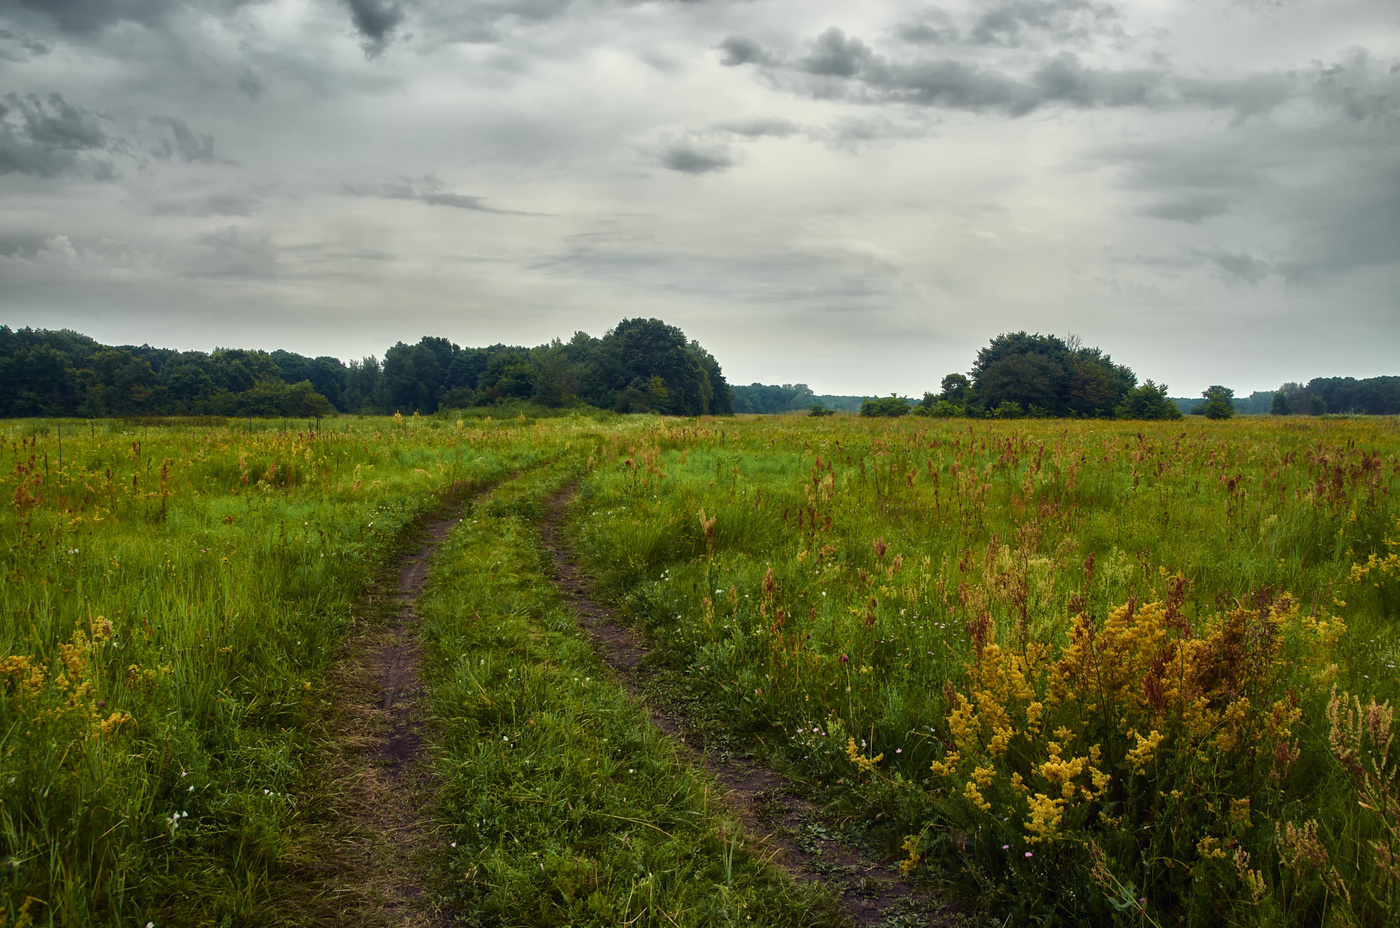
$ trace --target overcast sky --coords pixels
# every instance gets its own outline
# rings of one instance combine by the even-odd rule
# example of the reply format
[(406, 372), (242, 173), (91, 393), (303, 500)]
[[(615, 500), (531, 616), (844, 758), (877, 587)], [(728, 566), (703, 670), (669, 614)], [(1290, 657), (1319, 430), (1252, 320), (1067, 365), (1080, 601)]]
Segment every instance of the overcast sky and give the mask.
[(807, 382), (819, 393), (923, 393), (1002, 331), (1073, 334), (1182, 396), (1219, 382), (1244, 393), (1314, 376), (1400, 374), (1400, 8), (1396, 0), (953, 0), (940, 4), (893, 0), (0, 0), (0, 324), (79, 330), (103, 342), (184, 348), (249, 347), (356, 358), (434, 334), (467, 346), (541, 343), (582, 330), (597, 336), (626, 316), (662, 317), (711, 350), (733, 384)]

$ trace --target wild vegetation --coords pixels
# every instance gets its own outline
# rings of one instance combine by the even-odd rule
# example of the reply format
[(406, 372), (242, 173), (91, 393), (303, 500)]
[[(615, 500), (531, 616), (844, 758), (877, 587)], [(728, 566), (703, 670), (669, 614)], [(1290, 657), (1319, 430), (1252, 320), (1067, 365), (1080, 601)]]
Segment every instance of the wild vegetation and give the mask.
[(670, 424), (618, 449), (590, 481), (578, 537), (610, 590), (648, 627), (701, 700), (751, 734), (754, 745), (867, 820), (911, 871), (954, 881), (998, 913), (1057, 923), (1382, 924), (1396, 905), (1400, 803), (1391, 736), (1400, 603), (1397, 430), (1394, 420), (1131, 424), (1067, 422), (982, 423), (804, 418), (779, 422)]
[[(541, 468), (503, 485), (468, 515), (447, 550), (423, 608), (432, 652), (435, 715), (441, 719), (445, 782), (441, 802), (448, 906), (467, 924), (510, 924), (540, 926), (816, 926), (841, 924), (833, 905), (818, 888), (795, 886), (764, 861), (764, 848), (741, 828), (705, 781), (609, 675), (559, 596), (541, 562), (537, 524), (545, 497), (581, 474), (584, 454)], [(552, 434), (580, 451), (594, 451), (602, 442), (585, 430)]]
[(88, 424), (34, 420), (0, 426), (6, 508), (0, 531), (0, 924), (131, 924), (270, 923), (267, 887), (296, 858), (306, 727), (319, 713), (322, 675), (366, 575), (391, 552), (402, 530), (451, 486), (485, 484), (559, 452), (517, 423), (427, 421), (401, 418), (336, 422), (335, 429), (310, 430), (306, 422), (261, 421), (230, 426), (141, 427), (110, 421)]
[(405, 527), (452, 488), (499, 486), (455, 531), (421, 606), (442, 773), (442, 888), (463, 917), (537, 924), (800, 923), (813, 898), (776, 876), (596, 662), (549, 585), (532, 526), (546, 493), (581, 474), (573, 533), (600, 586), (654, 636), (653, 661), (735, 738), (841, 808), (915, 878), (955, 887), (991, 915), (1059, 924), (1383, 924), (1400, 900), (1400, 794), (1392, 740), (1400, 609), (1400, 427), (1393, 419), (1250, 419), (1161, 422), (825, 417), (769, 419), (493, 419), (487, 416), (200, 424), (5, 422), (0, 611), (0, 912), (6, 924), (252, 924), (273, 922), (269, 888), (301, 855), (306, 741), (322, 708), (324, 672), (367, 574), (391, 554)]

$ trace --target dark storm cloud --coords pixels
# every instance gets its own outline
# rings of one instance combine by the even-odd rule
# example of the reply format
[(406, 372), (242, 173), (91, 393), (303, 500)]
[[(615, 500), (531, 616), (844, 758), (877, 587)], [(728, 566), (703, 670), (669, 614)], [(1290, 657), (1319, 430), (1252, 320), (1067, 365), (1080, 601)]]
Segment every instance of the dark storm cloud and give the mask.
[(350, 11), (352, 23), (362, 38), (362, 46), (367, 57), (373, 58), (382, 53), (392, 41), (399, 25), (403, 22), (405, 15), (402, 5), (394, 0), (345, 0)]
[(175, 0), (5, 0), (0, 5), (0, 14), (9, 13), (38, 24), (51, 25), (61, 32), (84, 36), (94, 34), (118, 22), (129, 21), (149, 26), (158, 22), (174, 9), (185, 4)]
[(706, 146), (685, 142), (678, 142), (667, 147), (660, 155), (660, 161), (667, 169), (691, 175), (700, 175), (715, 172), (722, 172), (733, 166), (734, 161), (726, 146)]
[(1076, 109), (1133, 108), (1160, 110), (1199, 108), (1233, 111), (1237, 121), (1264, 114), (1297, 97), (1304, 86), (1297, 74), (1265, 74), (1236, 77), (1181, 77), (1156, 68), (1120, 69), (1090, 67), (1069, 50), (1041, 58), (1025, 71), (1015, 73), (945, 54), (897, 62), (880, 55), (861, 39), (834, 27), (817, 36), (807, 54), (787, 64), (748, 39), (733, 36), (721, 45), (724, 66), (755, 65), (777, 86), (819, 99), (838, 99), (867, 104), (903, 103), (974, 112), (999, 112), (1017, 118), (1054, 105)]
[(71, 174), (110, 179), (114, 174), (114, 168), (104, 155), (116, 144), (104, 127), (105, 118), (94, 112), (69, 103), (57, 92), (46, 95), (8, 93), (0, 97), (0, 174), (17, 173), (40, 177), (52, 177)]
[(390, 183), (371, 185), (341, 185), (342, 192), (352, 196), (414, 201), (433, 206), (444, 206), (457, 209), (500, 215), (525, 216), (537, 216), (542, 214), (496, 208), (486, 204), (485, 198), (442, 191), (439, 183), (430, 178), (422, 181), (402, 180)]

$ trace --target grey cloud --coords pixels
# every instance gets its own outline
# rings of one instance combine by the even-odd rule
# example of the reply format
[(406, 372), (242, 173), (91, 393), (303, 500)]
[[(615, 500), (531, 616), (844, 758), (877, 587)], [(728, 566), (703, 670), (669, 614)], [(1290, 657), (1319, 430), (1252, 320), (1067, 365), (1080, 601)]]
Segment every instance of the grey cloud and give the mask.
[(240, 92), (251, 100), (256, 101), (262, 97), (265, 91), (264, 82), (250, 70), (244, 73), (238, 78), (236, 85)]
[(807, 137), (834, 149), (850, 152), (858, 151), (872, 143), (893, 140), (905, 140), (923, 138), (928, 135), (928, 127), (920, 124), (898, 123), (882, 116), (841, 118), (826, 127), (809, 131)]
[(832, 27), (818, 37), (813, 44), (812, 53), (798, 62), (798, 67), (807, 73), (848, 78), (854, 76), (876, 59), (871, 50), (859, 38), (848, 38), (840, 28)]
[(1209, 108), (1235, 110), (1235, 123), (1242, 122), (1250, 117), (1267, 113), (1299, 95), (1302, 86), (1295, 74), (1278, 73), (1252, 75), (1234, 78), (1203, 78), (1177, 77), (1173, 85), (1183, 102)]
[(247, 217), (253, 215), (259, 203), (258, 199), (250, 195), (222, 192), (214, 192), (197, 197), (180, 200), (167, 200), (157, 201), (149, 209), (155, 215), (204, 217), (217, 216), (236, 216)]
[(895, 35), (903, 41), (919, 45), (950, 45), (960, 41), (961, 34), (951, 15), (942, 9), (933, 8), (924, 12), (919, 21), (901, 24), (895, 28)]
[[(1391, 118), (1393, 74), (1387, 65), (1355, 55), (1342, 67), (1320, 67), (1297, 78), (1303, 86), (1298, 101), (1316, 100), (1318, 108), (1293, 107), (1289, 119), (1233, 125), (1228, 130), (1188, 139), (1106, 148), (1095, 160), (1121, 166), (1123, 187), (1150, 194), (1149, 203), (1138, 212), (1161, 219), (1193, 224), (1228, 212), (1263, 223), (1274, 232), (1261, 234), (1259, 243), (1239, 242), (1239, 226), (1232, 225), (1230, 241), (1203, 242), (1205, 229), (1188, 246), (1193, 257), (1218, 271), (1225, 280), (1254, 285), (1272, 278), (1300, 286), (1319, 285), (1366, 268), (1400, 268), (1400, 164), (1393, 155), (1400, 147), (1400, 119)], [(1335, 96), (1336, 82), (1344, 76), (1347, 93)]]
[(1304, 93), (1305, 84), (1293, 74), (1264, 74), (1241, 77), (1180, 77), (1160, 69), (1117, 69), (1088, 67), (1079, 56), (1067, 50), (1041, 60), (1028, 71), (1017, 74), (947, 55), (892, 61), (877, 53), (859, 38), (847, 36), (840, 28), (830, 28), (814, 39), (810, 53), (790, 64), (779, 62), (748, 40), (729, 39), (730, 63), (756, 63), (774, 85), (813, 97), (875, 104), (896, 102), (976, 112), (998, 111), (1017, 118), (1054, 105), (1076, 109), (1133, 108), (1164, 110), (1191, 108), (1234, 110), (1236, 122), (1270, 111)]
[(1044, 63), (1033, 75), (1032, 84), (1037, 92), (1024, 102), (1030, 109), (1048, 103), (1061, 103), (1080, 108), (1140, 106), (1155, 102), (1166, 102), (1161, 92), (1164, 77), (1163, 73), (1143, 70), (1133, 71), (1111, 71), (1086, 68), (1074, 54), (1065, 52)]
[(770, 136), (784, 138), (789, 137), (801, 131), (801, 127), (796, 123), (785, 119), (772, 117), (768, 118), (757, 118), (720, 123), (715, 126), (716, 130), (745, 138), (753, 139)]
[(1154, 218), (1191, 224), (1197, 224), (1206, 219), (1224, 214), (1229, 208), (1230, 202), (1227, 197), (1206, 195), (1159, 202), (1143, 208), (1140, 213)]
[(534, 216), (541, 214), (496, 208), (487, 205), (484, 197), (443, 192), (437, 182), (430, 177), (420, 182), (405, 179), (394, 182), (374, 185), (342, 185), (342, 192), (353, 196), (415, 201), (433, 206), (442, 206), (471, 211), (501, 215)]
[(415, 5), (415, 20), (421, 22), (430, 41), (445, 42), (489, 43), (499, 41), (509, 25), (537, 25), (562, 17), (573, 4), (573, 0), (481, 0), (466, 5), (458, 0), (439, 0)]
[(733, 166), (734, 161), (726, 146), (702, 146), (691, 143), (681, 142), (673, 144), (663, 151), (660, 158), (662, 164), (669, 169), (685, 174), (698, 175), (726, 170)]
[(0, 257), (21, 257), (27, 255), (31, 256), (38, 252), (52, 236), (50, 235), (31, 232), (0, 230)]
[(1354, 121), (1381, 120), (1394, 120), (1400, 117), (1400, 58), (1387, 64), (1373, 59), (1364, 48), (1352, 52), (1346, 61), (1331, 66), (1319, 68), (1313, 76), (1313, 95), (1321, 106), (1337, 111)]
[(177, 117), (165, 116), (155, 116), (150, 118), (151, 124), (171, 129), (173, 139), (161, 139), (152, 149), (152, 153), (163, 160), (176, 157), (185, 162), (202, 162), (211, 163), (223, 160), (216, 155), (214, 149), (214, 140), (212, 135), (201, 135), (192, 131), (184, 120)]
[(1215, 266), (1227, 281), (1252, 285), (1258, 285), (1276, 272), (1274, 263), (1247, 253), (1216, 248), (1198, 249), (1191, 249), (1190, 253)]
[(728, 36), (716, 48), (722, 52), (721, 65), (727, 67), (735, 67), (747, 64), (768, 65), (776, 65), (779, 60), (754, 40), (741, 36)]
[(402, 7), (396, 0), (345, 0), (350, 12), (353, 25), (362, 38), (362, 46), (367, 57), (376, 57), (384, 51), (393, 40), (395, 32), (406, 16)]
[(1027, 42), (1027, 33), (1041, 33), (1059, 43), (1086, 38), (1101, 29), (1101, 24), (1116, 19), (1119, 15), (1116, 8), (1108, 4), (1094, 3), (1089, 0), (1004, 0), (1000, 4), (983, 12), (968, 33), (968, 41), (973, 44), (1017, 47)]
[(940, 8), (930, 8), (920, 13), (914, 20), (899, 24), (893, 32), (898, 39), (916, 45), (1021, 48), (1034, 45), (1059, 45), (1089, 42), (1097, 38), (1121, 39), (1126, 35), (1119, 22), (1121, 15), (1117, 7), (1109, 3), (1097, 3), (1090, 0), (1004, 0), (981, 10), (961, 27), (953, 15)]
[(62, 32), (80, 35), (90, 35), (118, 22), (129, 21), (148, 26), (160, 21), (173, 10), (184, 5), (178, 0), (7, 0), (6, 4), (15, 12), (37, 22), (47, 22)]
[(199, 249), (192, 272), (197, 276), (261, 278), (275, 276), (278, 272), (277, 250), (268, 234), (246, 230), (233, 224), (199, 234), (194, 239)]
[(0, 29), (0, 60), (4, 60), (19, 63), (26, 61), (32, 56), (42, 56), (47, 54), (53, 49), (49, 44), (5, 29)]
[(82, 174), (109, 180), (114, 174), (114, 167), (100, 155), (115, 144), (103, 127), (104, 116), (69, 103), (57, 92), (46, 95), (8, 93), (0, 97), (0, 174), (18, 173), (41, 177), (52, 177), (67, 174)]

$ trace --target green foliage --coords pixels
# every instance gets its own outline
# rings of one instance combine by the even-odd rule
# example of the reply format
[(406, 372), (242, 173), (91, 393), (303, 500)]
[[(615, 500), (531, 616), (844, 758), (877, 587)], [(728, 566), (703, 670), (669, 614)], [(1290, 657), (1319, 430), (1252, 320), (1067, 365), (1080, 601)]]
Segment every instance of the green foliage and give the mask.
[(805, 384), (768, 385), (754, 383), (747, 386), (733, 386), (734, 412), (744, 414), (776, 414), (809, 408), (816, 400), (812, 390)]
[(951, 373), (944, 376), (940, 384), (941, 398), (946, 401), (954, 404), (966, 402), (971, 388), (971, 383), (967, 377), (960, 373)]
[(997, 417), (1007, 418), (1017, 406), (1028, 415), (1070, 416), (1080, 418), (1111, 418), (1136, 385), (1136, 375), (1097, 348), (1081, 347), (1075, 338), (1067, 342), (1055, 336), (1030, 335), (1023, 331), (999, 336), (979, 352), (973, 366), (971, 388), (960, 375), (950, 374), (943, 381), (943, 397), (951, 402), (964, 401)]
[(1150, 379), (1128, 393), (1117, 412), (1117, 417), (1121, 419), (1144, 420), (1176, 420), (1182, 417), (1180, 410), (1167, 396), (1168, 388), (1166, 384), (1157, 385)]
[(1232, 418), (1235, 413), (1233, 401), (1233, 390), (1219, 385), (1212, 385), (1202, 392), (1205, 402), (1200, 408), (1200, 414), (1209, 419), (1219, 420)]
[(861, 417), (891, 417), (896, 418), (910, 413), (910, 400), (891, 393), (890, 397), (867, 398), (861, 403), (860, 413)]
[(809, 416), (814, 417), (821, 417), (834, 415), (836, 410), (828, 408), (820, 403), (815, 403), (810, 406)]
[(331, 357), (310, 358), (280, 349), (271, 353), (222, 348), (210, 354), (131, 346), (109, 348), (76, 333), (0, 327), (0, 416), (81, 415), (87, 417), (146, 415), (323, 416), (336, 412), (409, 414), (528, 400), (540, 406), (566, 408), (588, 403), (600, 408), (682, 415), (726, 415), (733, 412), (734, 397), (716, 360), (699, 344), (658, 320), (625, 320), (599, 340), (578, 332), (567, 345), (557, 340), (533, 349), (498, 344), (483, 348), (462, 348), (444, 338), (425, 336), (415, 344), (395, 343), (381, 361), (372, 356), (346, 365)]

